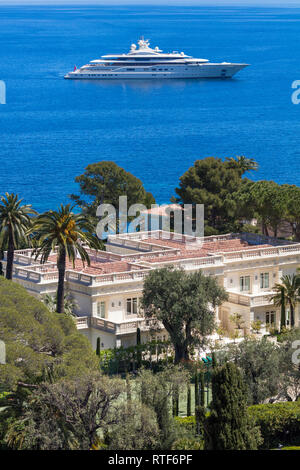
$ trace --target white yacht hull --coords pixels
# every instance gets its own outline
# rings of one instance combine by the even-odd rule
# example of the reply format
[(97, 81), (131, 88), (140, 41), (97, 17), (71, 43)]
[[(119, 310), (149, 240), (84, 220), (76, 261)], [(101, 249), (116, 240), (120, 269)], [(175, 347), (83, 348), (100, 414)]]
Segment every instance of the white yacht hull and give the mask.
[(69, 73), (64, 76), (65, 79), (92, 79), (101, 80), (106, 79), (110, 80), (125, 79), (174, 79), (225, 78), (231, 78), (238, 72), (247, 66), (249, 64), (240, 64), (226, 63), (220, 64), (207, 63), (200, 65), (174, 66), (169, 70), (158, 71), (156, 65), (156, 70), (151, 69), (147, 70), (137, 70), (128, 72), (125, 67), (116, 67), (116, 69), (101, 70), (102, 67), (97, 70), (90, 70), (86, 71), (81, 69)]

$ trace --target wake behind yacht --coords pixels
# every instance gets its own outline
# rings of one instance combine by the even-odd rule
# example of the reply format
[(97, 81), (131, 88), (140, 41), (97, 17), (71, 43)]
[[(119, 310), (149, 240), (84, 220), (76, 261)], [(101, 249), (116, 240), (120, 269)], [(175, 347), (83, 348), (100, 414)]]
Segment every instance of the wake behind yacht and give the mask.
[(183, 52), (174, 51), (171, 53), (165, 53), (157, 47), (151, 49), (149, 42), (142, 37), (138, 42), (138, 46), (132, 43), (129, 53), (125, 54), (102, 55), (100, 59), (93, 60), (89, 63), (73, 71), (66, 74), (64, 78), (69, 79), (96, 79), (100, 80), (105, 79), (167, 79), (174, 78), (178, 79), (183, 78), (230, 78), (249, 64), (242, 63), (230, 63), (226, 62), (218, 63), (213, 63), (206, 59), (196, 58), (187, 55)]

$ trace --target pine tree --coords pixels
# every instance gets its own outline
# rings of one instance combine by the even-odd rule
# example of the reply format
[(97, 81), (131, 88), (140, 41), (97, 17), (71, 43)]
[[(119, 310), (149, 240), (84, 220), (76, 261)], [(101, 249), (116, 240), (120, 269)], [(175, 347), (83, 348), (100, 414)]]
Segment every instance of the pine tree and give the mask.
[(205, 448), (216, 450), (252, 450), (256, 449), (261, 440), (259, 430), (255, 427), (248, 414), (247, 409), (247, 396), (246, 387), (242, 379), (241, 372), (235, 364), (231, 363), (227, 363), (222, 367), (216, 368), (212, 376), (212, 385), (213, 399), (211, 403), (211, 412), (205, 423)]

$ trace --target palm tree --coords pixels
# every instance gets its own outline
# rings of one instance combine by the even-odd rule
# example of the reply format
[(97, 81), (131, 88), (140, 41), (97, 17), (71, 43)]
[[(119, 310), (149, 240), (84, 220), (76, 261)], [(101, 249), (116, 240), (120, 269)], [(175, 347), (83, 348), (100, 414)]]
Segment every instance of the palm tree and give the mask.
[(258, 163), (253, 159), (246, 158), (246, 157), (242, 155), (243, 156), (237, 156), (236, 158), (232, 157), (226, 157), (226, 161), (233, 164), (233, 166), (238, 168), (242, 171), (242, 175), (243, 174), (248, 171), (256, 171), (258, 168)]
[[(75, 317), (76, 316), (74, 312), (77, 306), (77, 304), (75, 300), (68, 294), (64, 294), (64, 313), (71, 317)], [(52, 294), (46, 294), (43, 298), (42, 300), (50, 312), (56, 312), (57, 308), (57, 301), (56, 297), (51, 295)]]
[(21, 205), (22, 199), (18, 199), (18, 195), (6, 193), (0, 199), (0, 247), (7, 248), (6, 278), (10, 280), (12, 279), (14, 252), (20, 245), (29, 240), (26, 234), (31, 224), (31, 219), (30, 215), (37, 214), (31, 207), (31, 205)]
[[(295, 323), (295, 308), (297, 303), (300, 299), (299, 295), (300, 283), (300, 277), (297, 273), (292, 275), (284, 275), (281, 280), (281, 284), (276, 284), (274, 288), (275, 294), (271, 298), (275, 306), (285, 308), (285, 304), (288, 304), (290, 309), (290, 319), (291, 327), (294, 327)], [(282, 311), (282, 321), (284, 316)]]
[(30, 232), (34, 233), (37, 244), (35, 251), (35, 260), (40, 256), (40, 262), (45, 263), (53, 251), (57, 250), (58, 285), (57, 292), (56, 312), (60, 313), (64, 313), (64, 283), (67, 257), (74, 265), (78, 254), (84, 263), (90, 264), (90, 258), (84, 246), (84, 244), (97, 249), (103, 246), (101, 241), (93, 235), (93, 226), (88, 216), (81, 214), (74, 214), (69, 204), (65, 205), (61, 205), (58, 211), (49, 211), (37, 217)]

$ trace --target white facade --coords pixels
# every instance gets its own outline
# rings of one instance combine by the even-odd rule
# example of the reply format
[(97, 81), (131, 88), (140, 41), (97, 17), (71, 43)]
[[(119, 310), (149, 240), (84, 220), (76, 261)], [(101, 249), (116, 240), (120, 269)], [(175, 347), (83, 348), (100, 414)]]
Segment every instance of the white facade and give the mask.
[[(90, 250), (91, 267), (83, 266), (79, 259), (74, 268), (69, 264), (66, 273), (66, 290), (76, 302), (77, 326), (90, 340), (95, 349), (98, 336), (104, 349), (122, 345), (126, 347), (135, 344), (137, 326), (141, 329), (142, 341), (148, 340), (153, 333), (149, 328), (149, 323), (143, 317), (139, 305), (143, 287), (143, 280), (150, 270), (169, 265), (181, 267), (187, 271), (201, 270), (204, 274), (216, 276), (220, 284), (224, 286), (229, 295), (229, 300), (216, 310), (216, 320), (228, 331), (233, 329), (229, 316), (238, 312), (243, 316), (245, 332), (250, 331), (252, 321), (260, 319), (264, 329), (272, 324), (279, 326), (280, 312), (272, 303), (270, 298), (274, 292), (273, 288), (283, 275), (295, 273), (300, 265), (300, 244), (252, 234), (232, 234), (208, 237), (197, 241), (197, 245), (191, 246), (186, 244), (190, 237), (159, 231), (109, 236), (106, 252)], [(52, 254), (46, 264), (42, 265), (32, 257), (32, 250), (22, 250), (15, 253), (13, 280), (23, 285), (32, 294), (38, 296), (56, 292), (58, 275), (56, 267), (56, 253)], [(164, 329), (154, 334), (161, 339), (167, 339), (167, 333)], [(299, 310), (297, 306), (296, 325), (299, 325)], [(6, 257), (3, 263), (5, 269)]]

